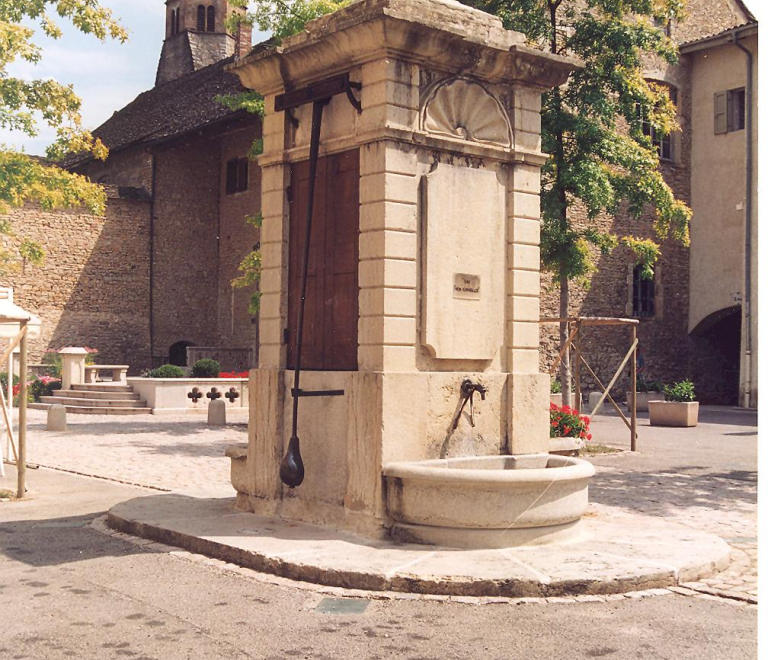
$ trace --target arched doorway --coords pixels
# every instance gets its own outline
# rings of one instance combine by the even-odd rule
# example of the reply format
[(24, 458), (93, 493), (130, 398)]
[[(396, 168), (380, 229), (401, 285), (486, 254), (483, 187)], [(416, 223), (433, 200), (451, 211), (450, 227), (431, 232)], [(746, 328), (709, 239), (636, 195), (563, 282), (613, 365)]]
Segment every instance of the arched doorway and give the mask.
[(169, 350), (169, 363), (173, 365), (184, 367), (188, 366), (187, 363), (187, 355), (186, 351), (187, 347), (194, 346), (194, 342), (184, 341), (178, 341), (171, 346)]
[(703, 319), (690, 334), (692, 339), (692, 376), (696, 386), (698, 399), (703, 403), (721, 405), (738, 405), (739, 397), (740, 352), (741, 332), (741, 306), (734, 306), (716, 312)]

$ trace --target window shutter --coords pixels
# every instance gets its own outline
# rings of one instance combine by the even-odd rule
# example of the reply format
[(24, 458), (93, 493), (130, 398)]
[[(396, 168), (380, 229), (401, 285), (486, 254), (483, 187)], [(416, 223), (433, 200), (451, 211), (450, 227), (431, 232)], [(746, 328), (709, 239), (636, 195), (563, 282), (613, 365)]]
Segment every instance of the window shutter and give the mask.
[(230, 195), (237, 192), (238, 167), (238, 163), (236, 159), (227, 162), (226, 181), (226, 194)]
[(239, 192), (248, 191), (248, 158), (242, 158), (238, 159), (237, 190)]
[(728, 128), (727, 118), (728, 114), (727, 92), (719, 92), (714, 94), (714, 134), (723, 134), (727, 132)]

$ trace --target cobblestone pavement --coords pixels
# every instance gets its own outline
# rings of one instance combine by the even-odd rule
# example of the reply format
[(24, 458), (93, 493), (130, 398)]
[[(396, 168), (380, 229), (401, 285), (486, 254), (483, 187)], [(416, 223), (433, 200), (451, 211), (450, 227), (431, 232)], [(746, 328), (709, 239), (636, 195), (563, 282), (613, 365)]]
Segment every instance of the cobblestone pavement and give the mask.
[(68, 431), (62, 434), (45, 431), (46, 411), (30, 410), (28, 425), (28, 461), (39, 465), (166, 491), (209, 485), (229, 484), (229, 460), (223, 454), (229, 444), (247, 442), (247, 413), (230, 413), (227, 427), (208, 427), (205, 415), (135, 416), (68, 415)]
[[(590, 489), (590, 500), (611, 506), (627, 508), (721, 536), (733, 549), (731, 567), (715, 576), (683, 586), (695, 592), (757, 603), (757, 437), (756, 414), (715, 407), (702, 410), (702, 422), (696, 429), (673, 429), (650, 427), (646, 416), (641, 417), (638, 432), (638, 454), (626, 453), (594, 457), (597, 475)], [(593, 422), (593, 432), (597, 442), (627, 449), (629, 434), (617, 416), (598, 416)]]
[[(685, 585), (689, 592), (757, 603), (757, 431), (755, 414), (723, 408), (702, 409), (702, 423), (695, 429), (650, 428), (644, 415), (640, 418), (638, 452), (592, 457), (598, 471), (589, 493), (592, 501), (660, 517), (723, 537), (733, 547), (733, 562), (727, 570), (711, 578)], [(166, 491), (229, 484), (229, 460), (223, 456), (227, 444), (247, 442), (246, 416), (231, 414), (227, 428), (207, 427), (205, 416), (137, 416), (127, 417), (70, 415), (68, 433), (45, 432), (45, 411), (29, 411), (29, 461), (48, 467)], [(601, 415), (592, 422), (595, 442), (628, 449), (629, 434), (617, 416)]]

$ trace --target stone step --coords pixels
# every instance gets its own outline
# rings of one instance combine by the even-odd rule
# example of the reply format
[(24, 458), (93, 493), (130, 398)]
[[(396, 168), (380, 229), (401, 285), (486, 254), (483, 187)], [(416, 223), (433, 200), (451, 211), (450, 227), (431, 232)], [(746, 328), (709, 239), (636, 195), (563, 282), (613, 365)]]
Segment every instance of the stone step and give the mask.
[(121, 384), (113, 384), (102, 383), (98, 384), (72, 384), (72, 390), (86, 392), (133, 392), (133, 388), (129, 385)]
[[(64, 405), (68, 413), (77, 414), (104, 415), (127, 415), (152, 414), (152, 408), (107, 407), (101, 407)], [(27, 406), (31, 409), (36, 409), (45, 410), (49, 408), (51, 404), (39, 403), (31, 403)]]
[(53, 396), (71, 398), (105, 399), (122, 400), (132, 400), (136, 401), (140, 399), (139, 395), (133, 392), (121, 391), (115, 391), (111, 388), (110, 391), (104, 392), (100, 391), (72, 390), (56, 390)]
[(41, 402), (49, 404), (59, 404), (75, 406), (81, 406), (97, 408), (112, 408), (116, 407), (135, 408), (141, 408), (146, 407), (146, 402), (141, 400), (105, 399), (81, 398), (64, 397), (55, 395), (53, 396), (45, 396), (41, 397)]

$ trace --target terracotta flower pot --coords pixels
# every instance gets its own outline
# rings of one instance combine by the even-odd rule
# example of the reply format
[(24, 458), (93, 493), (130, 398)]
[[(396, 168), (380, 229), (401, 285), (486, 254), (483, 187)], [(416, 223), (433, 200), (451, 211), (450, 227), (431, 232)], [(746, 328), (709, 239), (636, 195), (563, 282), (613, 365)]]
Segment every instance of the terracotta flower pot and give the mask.
[(698, 420), (699, 406), (699, 402), (679, 402), (657, 401), (651, 401), (648, 403), (650, 416), (650, 423), (654, 426), (681, 427), (693, 427), (697, 426)]

